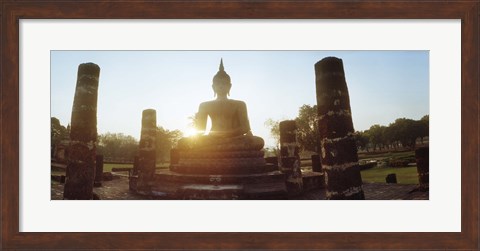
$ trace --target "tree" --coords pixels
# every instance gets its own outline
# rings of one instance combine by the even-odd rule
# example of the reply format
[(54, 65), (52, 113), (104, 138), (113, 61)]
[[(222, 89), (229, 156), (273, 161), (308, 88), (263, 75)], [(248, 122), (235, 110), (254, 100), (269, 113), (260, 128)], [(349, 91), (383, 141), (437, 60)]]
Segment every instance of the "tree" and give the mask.
[(295, 120), (297, 127), (297, 140), (299, 144), (302, 151), (308, 151), (317, 152), (320, 142), (318, 124), (317, 105), (311, 106), (305, 104), (299, 108), (299, 113)]
[(366, 132), (358, 131), (356, 133), (355, 131), (354, 137), (357, 147), (361, 149), (365, 149), (367, 152), (369, 151), (368, 146), (369, 140), (369, 136)]
[(421, 125), (420, 121), (416, 121), (411, 119), (401, 118), (395, 120), (395, 122), (389, 125), (393, 133), (393, 140), (398, 141), (405, 147), (414, 148), (416, 140), (421, 134)]
[(276, 148), (278, 148), (278, 146), (280, 143), (280, 136), (279, 121), (274, 120), (270, 118), (266, 120), (264, 124), (267, 128), (270, 128), (270, 133), (272, 137), (275, 140), (276, 144)]
[(424, 138), (429, 136), (429, 115), (424, 115), (420, 120), (420, 136), (422, 144), (423, 144)]
[(156, 155), (157, 161), (161, 162), (162, 163), (168, 160), (170, 160), (170, 150), (174, 147), (175, 147), (178, 142), (178, 141), (183, 135), (181, 131), (177, 130), (170, 131), (170, 130), (165, 129), (162, 127), (157, 127), (156, 148)]
[(369, 137), (369, 141), (373, 144), (374, 150), (378, 148), (377, 147), (380, 149), (386, 145), (386, 143), (385, 132), (386, 128), (387, 127), (376, 124), (374, 125), (373, 125), (367, 130), (367, 134)]
[[(316, 152), (320, 142), (318, 131), (318, 121), (317, 110), (316, 105), (312, 106), (308, 105), (304, 105), (299, 108), (298, 116), (295, 119), (297, 127), (297, 140), (301, 150), (304, 151), (309, 151)], [(272, 137), (276, 140), (278, 147), (280, 140), (280, 134), (279, 125), (280, 121), (269, 119), (265, 123), (266, 127), (270, 128), (270, 133)]]
[(137, 155), (138, 149), (138, 141), (133, 137), (129, 135), (125, 135), (122, 133), (112, 133), (108, 132), (98, 136), (98, 140), (97, 153), (104, 156), (105, 160), (116, 161), (122, 161), (129, 162), (133, 161), (135, 155)]
[[(367, 130), (362, 132), (358, 131), (354, 135), (358, 147), (368, 150), (370, 144), (374, 149), (391, 148), (392, 146), (396, 149), (400, 144), (406, 147), (415, 147), (416, 139), (420, 138), (423, 144), (423, 138), (429, 136), (429, 115), (425, 115), (419, 120), (415, 120), (403, 118), (399, 118), (387, 126), (377, 124), (373, 125)], [(305, 104), (300, 107), (298, 115), (295, 119), (298, 131), (297, 138), (299, 144), (302, 151), (312, 151), (317, 152), (320, 142), (318, 130), (318, 122), (317, 109), (316, 105), (311, 106)], [(279, 126), (279, 122), (269, 118), (265, 123), (265, 126), (269, 127), (271, 135), (277, 142), (278, 146), (280, 135)]]
[(53, 158), (55, 150), (55, 146), (61, 142), (62, 140), (69, 139), (69, 133), (67, 129), (63, 126), (60, 123), (59, 119), (55, 117), (51, 117), (51, 155)]

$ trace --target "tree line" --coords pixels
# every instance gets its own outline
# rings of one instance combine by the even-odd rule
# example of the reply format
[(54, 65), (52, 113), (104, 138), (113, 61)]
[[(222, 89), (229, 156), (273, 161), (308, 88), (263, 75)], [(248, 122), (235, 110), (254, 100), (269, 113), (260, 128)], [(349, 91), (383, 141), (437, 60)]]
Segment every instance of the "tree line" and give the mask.
[(399, 118), (387, 126), (380, 125), (376, 124), (371, 126), (368, 130), (362, 131), (357, 131), (354, 136), (358, 147), (366, 151), (387, 149), (402, 147), (413, 149), (419, 139), (421, 143), (424, 143), (424, 139), (429, 136), (429, 115), (425, 115), (420, 120), (416, 120), (404, 118)]
[[(97, 135), (97, 154), (103, 155), (106, 162), (110, 161), (121, 162), (133, 162), (135, 156), (138, 155), (138, 141), (135, 137), (121, 133), (114, 133), (109, 132)], [(176, 146), (177, 142), (183, 135), (181, 131), (177, 130), (169, 130), (159, 126), (157, 127), (156, 142), (156, 151), (157, 163), (161, 163), (169, 161), (170, 157), (170, 149)], [(53, 117), (51, 119), (51, 147), (52, 157), (55, 157), (55, 147), (63, 142), (68, 142), (70, 135), (70, 126), (66, 127), (60, 124), (60, 122), (57, 118)]]
[[(405, 118), (398, 118), (387, 126), (380, 125), (376, 124), (371, 126), (368, 130), (362, 131), (356, 131), (354, 135), (358, 149), (367, 151), (403, 147), (414, 148), (418, 138), (422, 142), (429, 134), (429, 115), (425, 115), (420, 120), (416, 120)], [(318, 127), (317, 105), (310, 106), (305, 104), (299, 108), (298, 116), (294, 119), (297, 125), (297, 140), (301, 150), (302, 151), (318, 152), (318, 148), (320, 141)], [(268, 119), (264, 124), (270, 128), (270, 134), (276, 140), (278, 146), (280, 133), (279, 128), (279, 120)]]

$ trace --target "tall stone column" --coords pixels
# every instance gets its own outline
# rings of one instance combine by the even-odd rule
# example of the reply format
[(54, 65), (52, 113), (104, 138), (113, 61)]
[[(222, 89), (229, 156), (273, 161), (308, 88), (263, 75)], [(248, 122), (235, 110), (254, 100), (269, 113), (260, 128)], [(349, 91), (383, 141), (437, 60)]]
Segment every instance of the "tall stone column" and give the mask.
[(91, 63), (85, 63), (79, 65), (71, 119), (70, 140), (69, 153), (67, 167), (67, 175), (64, 190), (64, 199), (73, 200), (91, 200), (93, 197), (93, 188), (95, 173), (96, 143), (97, 135), (97, 107), (98, 85), (100, 69), (98, 65)]
[(321, 60), (315, 64), (317, 106), (318, 112), (321, 155), (321, 161), (322, 167), (325, 171), (326, 195), (327, 199), (343, 199), (347, 200), (360, 199), (364, 199), (356, 145), (353, 135), (354, 131), (351, 112), (348, 89), (345, 79), (343, 64), (341, 59), (333, 57), (328, 57)]
[(315, 172), (322, 172), (322, 169), (320, 155), (316, 154), (312, 155), (311, 154), (312, 167), (312, 171)]
[(281, 121), (279, 125), (280, 133), (280, 169), (286, 176), (286, 185), (289, 196), (294, 196), (300, 194), (303, 190), (303, 183), (300, 164), (299, 149), (297, 142), (296, 135), (296, 122), (293, 120), (288, 120), (284, 121)]
[(133, 166), (132, 175), (137, 176), (138, 174), (139, 157), (138, 155), (137, 155), (135, 156), (134, 157)]
[(142, 124), (141, 135), (139, 144), (138, 165), (138, 174), (137, 191), (141, 193), (149, 193), (149, 192), (154, 175), (155, 171), (156, 157), (156, 111), (153, 109), (145, 109), (142, 114)]
[(429, 189), (429, 147), (422, 147), (415, 150), (416, 163), (417, 165), (417, 170), (419, 182), (419, 189), (422, 191), (428, 191)]

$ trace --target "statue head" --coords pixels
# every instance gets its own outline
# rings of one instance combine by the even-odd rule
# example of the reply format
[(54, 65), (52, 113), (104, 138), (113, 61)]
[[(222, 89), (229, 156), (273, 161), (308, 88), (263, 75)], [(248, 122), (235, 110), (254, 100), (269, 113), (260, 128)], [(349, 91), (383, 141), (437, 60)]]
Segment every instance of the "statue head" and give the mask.
[(215, 95), (223, 96), (228, 95), (231, 88), (231, 80), (229, 75), (224, 71), (223, 60), (222, 58), (221, 60), (219, 70), (213, 78), (213, 83), (212, 87)]

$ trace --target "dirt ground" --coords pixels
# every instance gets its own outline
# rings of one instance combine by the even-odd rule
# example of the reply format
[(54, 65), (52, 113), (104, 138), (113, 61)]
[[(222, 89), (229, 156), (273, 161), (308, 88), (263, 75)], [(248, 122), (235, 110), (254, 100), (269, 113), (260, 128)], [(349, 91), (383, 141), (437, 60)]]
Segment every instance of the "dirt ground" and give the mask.
[[(428, 200), (429, 196), (429, 192), (424, 192), (414, 191), (417, 186), (415, 185), (394, 184), (376, 183), (364, 183), (363, 186), (364, 193), (367, 200)], [(129, 189), (128, 177), (116, 173), (111, 181), (103, 181), (101, 187), (95, 187), (94, 192), (98, 195), (101, 200), (148, 200), (150, 198), (133, 193)], [(64, 184), (51, 180), (51, 200), (59, 200), (63, 199)], [(325, 190), (319, 190), (306, 193), (295, 199), (298, 200), (320, 200), (325, 199)]]

